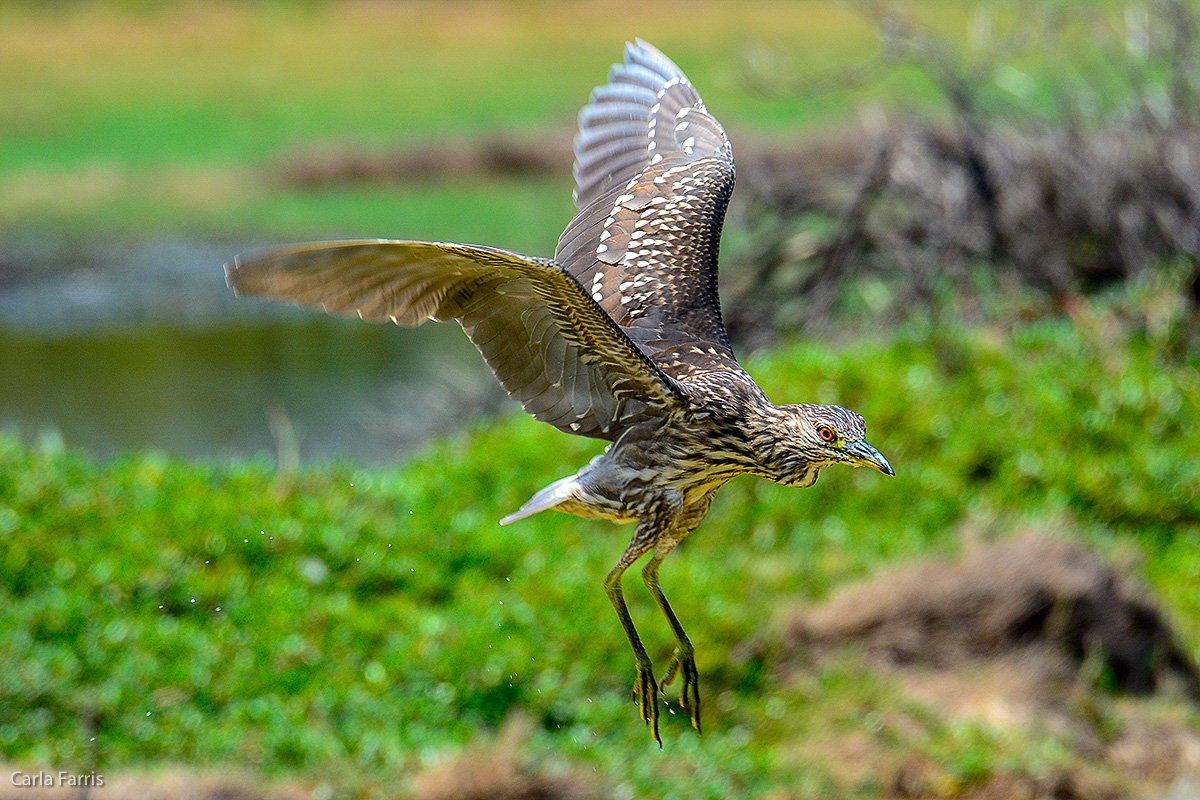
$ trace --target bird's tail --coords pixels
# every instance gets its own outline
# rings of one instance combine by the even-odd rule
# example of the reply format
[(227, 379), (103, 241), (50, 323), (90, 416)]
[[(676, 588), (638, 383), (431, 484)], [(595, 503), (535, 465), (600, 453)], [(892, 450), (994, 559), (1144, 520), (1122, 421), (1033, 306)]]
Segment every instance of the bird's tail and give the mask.
[(561, 479), (547, 486), (539, 491), (517, 511), (502, 518), (498, 524), (505, 525), (547, 509), (552, 508), (573, 497), (577, 483), (577, 476), (573, 475)]

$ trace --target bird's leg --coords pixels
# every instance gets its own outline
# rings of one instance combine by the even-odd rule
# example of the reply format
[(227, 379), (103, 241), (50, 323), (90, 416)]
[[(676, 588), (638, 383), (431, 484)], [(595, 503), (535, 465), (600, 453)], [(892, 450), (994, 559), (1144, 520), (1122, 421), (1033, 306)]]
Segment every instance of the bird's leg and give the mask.
[(693, 646), (661, 588), (658, 576), (659, 566), (676, 542), (664, 539), (659, 545), (654, 555), (642, 570), (643, 581), (656, 599), (678, 642), (674, 655), (674, 659), (661, 684), (663, 691), (671, 683), (678, 671), (681, 675), (682, 683), (680, 697), (681, 706), (689, 713), (693, 727), (700, 733), (700, 701), (698, 683), (698, 671), (695, 664)]
[(661, 588), (658, 573), (661, 563), (677, 544), (693, 531), (707, 513), (712, 504), (713, 496), (711, 492), (681, 509), (672, 521), (670, 529), (658, 537), (653, 555), (642, 571), (643, 581), (657, 601), (675, 636), (678, 644), (670, 667), (661, 683), (663, 689), (672, 682), (678, 672), (683, 676), (680, 697), (681, 706), (689, 713), (691, 722), (696, 731), (701, 733), (698, 671), (695, 664), (693, 646)]
[(641, 717), (650, 726), (653, 738), (662, 748), (662, 742), (659, 732), (659, 716), (657, 684), (653, 676), (651, 661), (642, 643), (631, 618), (623, 596), (622, 579), (624, 573), (637, 559), (654, 546), (658, 532), (649, 518), (639, 523), (632, 541), (613, 569), (604, 578), (604, 588), (617, 613), (634, 653), (637, 676), (633, 691), (638, 695)]

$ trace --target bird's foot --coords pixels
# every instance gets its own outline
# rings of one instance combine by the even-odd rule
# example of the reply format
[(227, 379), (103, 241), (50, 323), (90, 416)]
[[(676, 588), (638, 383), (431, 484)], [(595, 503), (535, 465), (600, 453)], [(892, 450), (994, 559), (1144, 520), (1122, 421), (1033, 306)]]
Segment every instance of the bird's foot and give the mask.
[(677, 673), (681, 674), (682, 683), (680, 695), (680, 704), (685, 711), (689, 712), (692, 725), (697, 731), (701, 733), (700, 714), (700, 703), (698, 673), (692, 653), (684, 653), (677, 649), (672, 663), (660, 685), (661, 691), (666, 692), (666, 688), (674, 679)]
[(651, 729), (652, 736), (662, 749), (662, 742), (659, 731), (659, 710), (657, 685), (649, 662), (644, 664), (638, 663), (636, 667), (637, 675), (633, 690), (633, 694), (638, 697), (641, 717)]

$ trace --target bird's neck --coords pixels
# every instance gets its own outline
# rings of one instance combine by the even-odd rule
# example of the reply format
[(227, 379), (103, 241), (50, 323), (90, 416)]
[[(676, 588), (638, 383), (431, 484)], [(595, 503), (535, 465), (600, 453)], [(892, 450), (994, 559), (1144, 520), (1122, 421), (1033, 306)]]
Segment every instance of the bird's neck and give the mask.
[(821, 465), (809, 456), (795, 432), (793, 407), (776, 405), (766, 402), (757, 406), (746, 416), (745, 425), (747, 436), (756, 466), (755, 473), (778, 483), (803, 487), (811, 485), (816, 481)]

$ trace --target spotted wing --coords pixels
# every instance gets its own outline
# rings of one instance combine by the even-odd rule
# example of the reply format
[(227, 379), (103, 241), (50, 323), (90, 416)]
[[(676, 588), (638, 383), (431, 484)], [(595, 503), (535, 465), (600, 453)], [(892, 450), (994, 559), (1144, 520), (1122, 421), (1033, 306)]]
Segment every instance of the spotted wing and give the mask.
[(607, 85), (597, 88), (580, 115), (575, 147), (576, 206), (580, 209), (559, 240), (555, 258), (653, 362), (668, 374), (680, 379), (736, 365), (720, 312), (717, 279), (719, 237), (735, 177), (731, 147), (720, 124), (707, 112), (699, 95), (678, 68), (656, 49), (641, 40), (626, 46), (624, 63), (613, 66)]
[(528, 413), (566, 432), (612, 441), (626, 425), (657, 415), (680, 398), (673, 380), (661, 374), (583, 291), (579, 283), (552, 262), (491, 248), (415, 241), (363, 240), (300, 245), (237, 259), (226, 267), (227, 282), (241, 295), (259, 295), (318, 307), (333, 314), (357, 314), (364, 319), (414, 327), (429, 319), (459, 321), (509, 395), (520, 402)]

